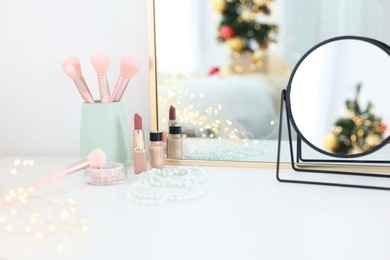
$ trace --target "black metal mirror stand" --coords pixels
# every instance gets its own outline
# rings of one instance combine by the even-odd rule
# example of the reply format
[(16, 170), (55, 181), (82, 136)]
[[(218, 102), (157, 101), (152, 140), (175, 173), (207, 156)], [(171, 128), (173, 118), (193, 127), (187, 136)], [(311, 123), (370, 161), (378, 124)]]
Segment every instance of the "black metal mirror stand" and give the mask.
[[(281, 143), (282, 132), (283, 118), (283, 110), (286, 110), (287, 125), (289, 145), (290, 156), (291, 164), (292, 169), (296, 172), (303, 172), (320, 173), (333, 174), (348, 175), (363, 176), (377, 178), (379, 177), (384, 178), (390, 178), (390, 174), (383, 174), (372, 173), (362, 172), (334, 170), (327, 170), (326, 164), (321, 167), (323, 169), (308, 169), (307, 167), (303, 168), (299, 167), (299, 163), (302, 158), (301, 144), (302, 140), (298, 135), (297, 142), (297, 156), (295, 161), (294, 158), (294, 152), (292, 139), (291, 128), (290, 116), (288, 112), (286, 98), (286, 90), (283, 90), (281, 94), (280, 116), (279, 119), (278, 148), (277, 155), (276, 176), (277, 180), (281, 182), (302, 184), (321, 185), (344, 187), (357, 188), (373, 189), (386, 190), (390, 190), (390, 187), (379, 186), (363, 185), (340, 183), (334, 182), (330, 182), (308, 181), (304, 180), (282, 179), (280, 176), (280, 165)], [(390, 163), (387, 161), (375, 161), (355, 160), (351, 161), (343, 160), (318, 160), (307, 160), (309, 161), (316, 162), (320, 161), (330, 163), (343, 163), (351, 165), (358, 163), (368, 163), (366, 162), (375, 163)], [(389, 168), (389, 173), (390, 173), (390, 166)]]
[[(387, 164), (390, 166), (390, 161), (382, 160), (368, 160), (370, 159), (364, 160), (353, 160), (333, 159), (311, 158), (305, 157), (303, 156), (302, 145), (305, 142), (299, 137), (297, 137), (297, 163), (303, 162), (307, 162), (332, 163), (361, 163), (382, 164)], [(390, 168), (389, 169), (389, 175), (390, 173)]]

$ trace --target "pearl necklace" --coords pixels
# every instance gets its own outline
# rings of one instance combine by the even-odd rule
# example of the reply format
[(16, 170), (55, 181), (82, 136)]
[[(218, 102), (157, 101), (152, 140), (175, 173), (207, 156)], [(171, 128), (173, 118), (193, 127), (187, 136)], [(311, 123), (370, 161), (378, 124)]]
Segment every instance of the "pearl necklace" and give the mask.
[(255, 145), (250, 146), (228, 147), (218, 147), (208, 150), (203, 151), (197, 150), (185, 154), (185, 159), (190, 159), (211, 160), (235, 160), (253, 157), (257, 156), (261, 156), (270, 153), (267, 149), (259, 147)]
[(188, 200), (200, 197), (203, 193), (202, 184), (206, 177), (204, 171), (200, 168), (196, 166), (182, 166), (172, 169), (153, 169), (140, 173), (138, 180), (134, 183), (130, 184), (127, 190), (128, 199), (138, 204), (151, 205), (164, 203), (164, 202)]

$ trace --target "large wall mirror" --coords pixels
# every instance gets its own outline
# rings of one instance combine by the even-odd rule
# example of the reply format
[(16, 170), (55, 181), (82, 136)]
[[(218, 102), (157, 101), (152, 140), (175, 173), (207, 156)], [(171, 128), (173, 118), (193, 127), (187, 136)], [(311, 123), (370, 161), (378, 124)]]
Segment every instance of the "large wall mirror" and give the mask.
[[(275, 162), (276, 158), (278, 131), (278, 122), (281, 90), (286, 88), (292, 69), (304, 53), (318, 43), (326, 39), (342, 35), (355, 35), (376, 38), (386, 43), (390, 43), (390, 36), (383, 33), (389, 30), (390, 2), (383, 0), (372, 1), (364, 0), (293, 0), (150, 0), (150, 7), (154, 20), (151, 27), (154, 38), (152, 49), (152, 87), (157, 92), (152, 97), (156, 106), (155, 126), (162, 130), (167, 130), (170, 106), (176, 107), (176, 120), (182, 125), (184, 139), (184, 160), (244, 162)], [(353, 83), (338, 100), (342, 103), (336, 106), (342, 109), (344, 101), (355, 94), (357, 82)], [(281, 160), (286, 162), (290, 159), (282, 156)], [(286, 133), (282, 138), (287, 139)]]

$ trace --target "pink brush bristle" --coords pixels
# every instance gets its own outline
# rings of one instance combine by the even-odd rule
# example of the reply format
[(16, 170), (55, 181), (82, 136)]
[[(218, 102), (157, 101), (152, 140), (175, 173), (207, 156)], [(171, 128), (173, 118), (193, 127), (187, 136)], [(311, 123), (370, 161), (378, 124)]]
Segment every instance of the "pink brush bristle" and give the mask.
[(70, 58), (66, 59), (62, 66), (64, 71), (69, 77), (73, 78), (77, 77), (81, 77), (81, 66), (79, 60), (75, 57), (68, 57)]
[(69, 77), (73, 79), (74, 78), (75, 78), (77, 74), (76, 73), (74, 66), (70, 65), (66, 66), (65, 65), (63, 69), (64, 71)]
[(140, 67), (140, 64), (138, 59), (134, 57), (128, 56), (126, 56), (121, 59), (120, 67), (120, 71), (121, 75), (122, 76), (129, 79), (133, 77), (138, 71)]
[(107, 55), (101, 54), (95, 54), (90, 57), (90, 60), (95, 70), (98, 75), (106, 75), (110, 64), (110, 59)]
[(90, 166), (88, 167), (95, 168), (100, 168), (104, 166), (106, 162), (107, 158), (105, 152), (100, 149), (95, 149), (86, 156), (86, 159), (90, 162)]
[(70, 62), (74, 65), (76, 71), (80, 72), (81, 74), (81, 68), (80, 61), (77, 57), (73, 56), (72, 56), (68, 58)]

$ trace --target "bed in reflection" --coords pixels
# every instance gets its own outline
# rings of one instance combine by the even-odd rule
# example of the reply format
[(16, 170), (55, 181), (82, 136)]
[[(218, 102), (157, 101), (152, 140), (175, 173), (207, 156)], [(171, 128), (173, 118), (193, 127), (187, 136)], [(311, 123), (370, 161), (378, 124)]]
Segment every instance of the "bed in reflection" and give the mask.
[(177, 118), (182, 126), (183, 132), (186, 137), (196, 137), (226, 139), (262, 139), (277, 138), (276, 133), (279, 110), (280, 86), (272, 82), (269, 77), (263, 74), (255, 74), (216, 76), (195, 75), (185, 76), (170, 74), (161, 74), (159, 77), (159, 114), (161, 129), (166, 129), (168, 112), (170, 105), (176, 106)]

